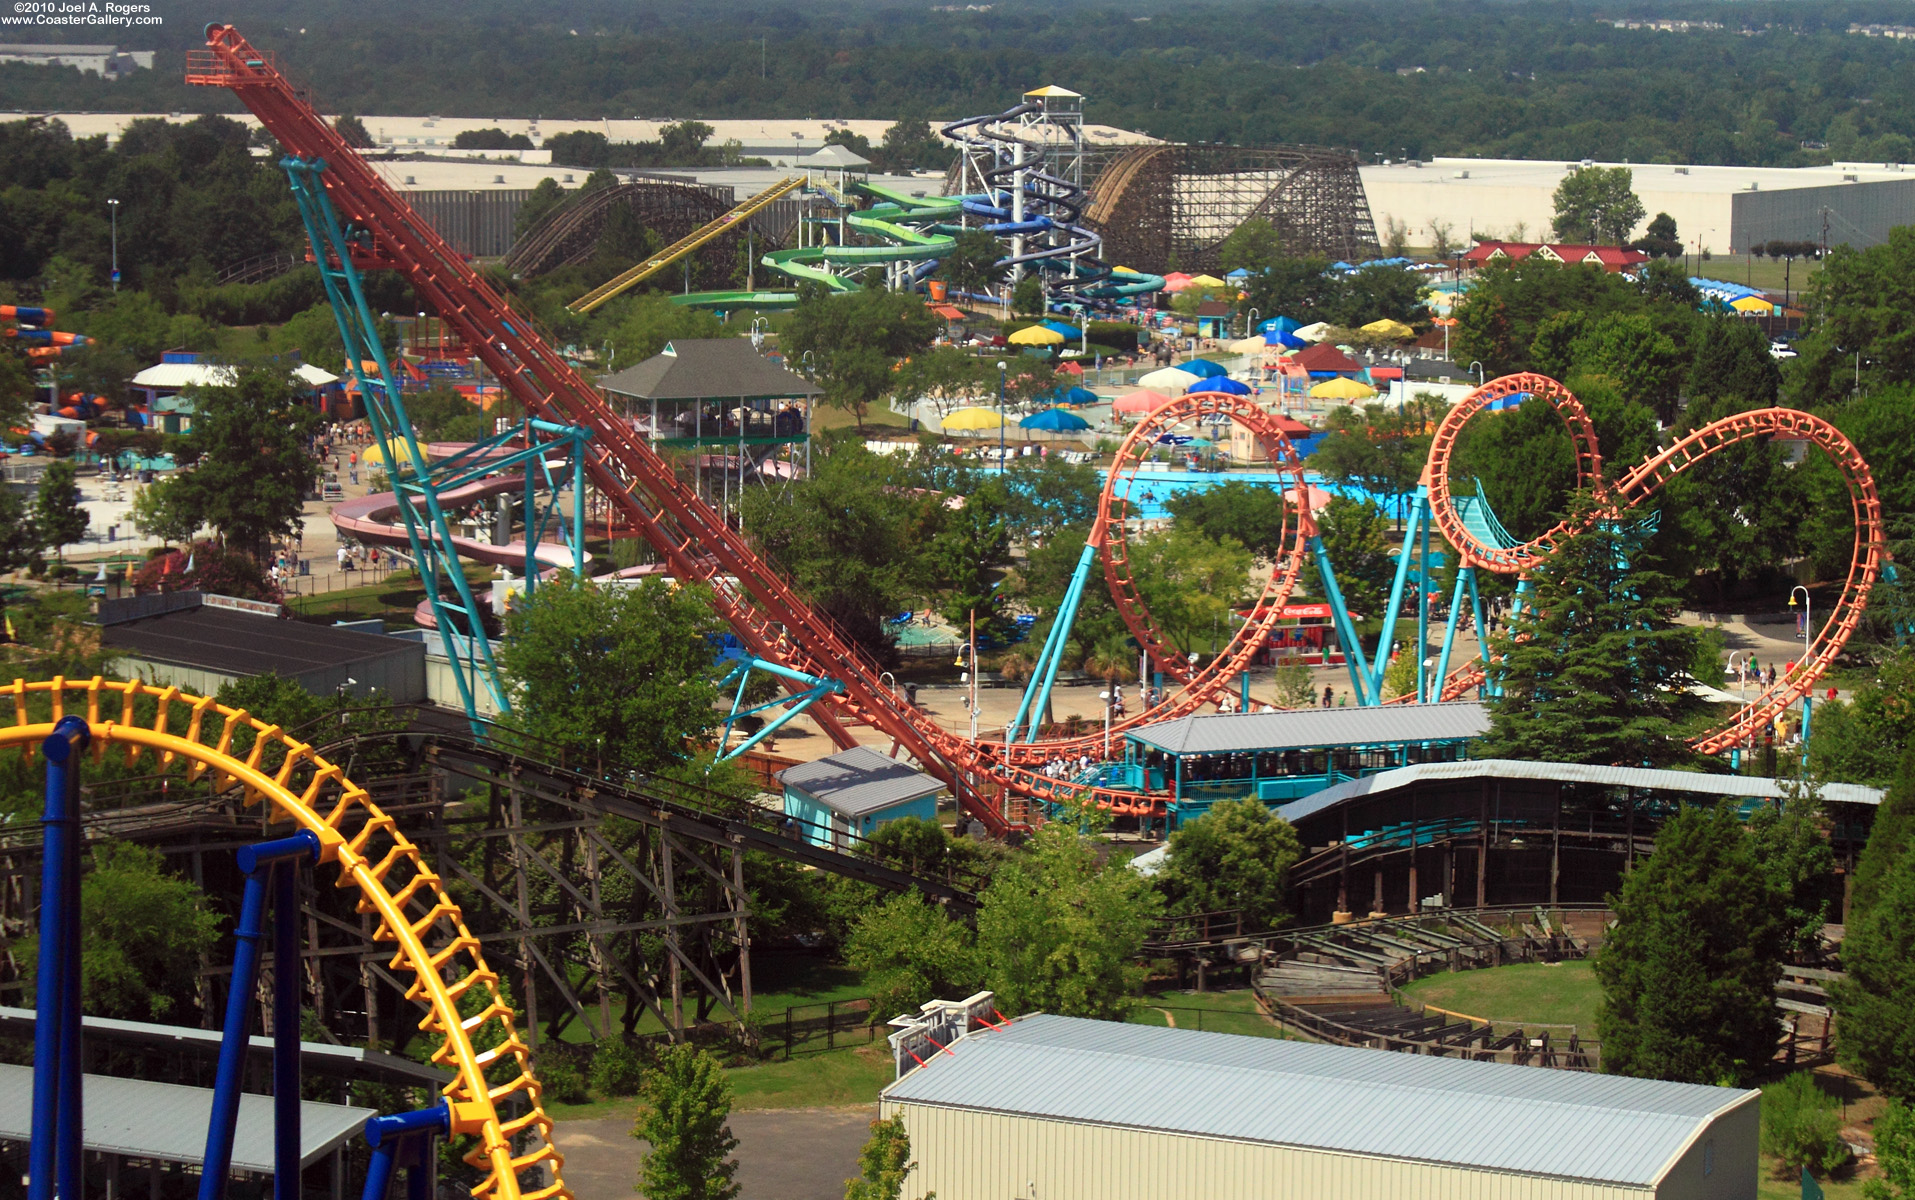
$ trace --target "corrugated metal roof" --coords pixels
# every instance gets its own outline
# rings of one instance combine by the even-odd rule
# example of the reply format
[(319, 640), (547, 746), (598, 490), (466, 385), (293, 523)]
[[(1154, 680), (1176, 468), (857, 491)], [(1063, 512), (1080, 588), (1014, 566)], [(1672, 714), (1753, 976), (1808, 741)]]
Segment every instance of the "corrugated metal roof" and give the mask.
[[(1784, 795), (1784, 783), (1776, 779), (1667, 770), (1499, 759), (1486, 759), (1457, 762), (1420, 764), (1394, 769), (1338, 784), (1279, 807), (1277, 814), (1292, 822), (1357, 797), (1375, 795), (1425, 782), (1484, 778), (1584, 783), (1725, 797), (1775, 798)], [(1884, 792), (1880, 789), (1851, 784), (1832, 783), (1819, 785), (1822, 797), (1827, 801), (1880, 805)]]
[(1554, 1177), (1653, 1187), (1711, 1117), (1760, 1097), (1758, 1092), (1343, 1047), (1039, 1015), (1019, 1020), (1006, 1029), (974, 1032), (884, 1090), (887, 1100), (1137, 1128)]
[(1480, 702), (1468, 701), (1436, 704), (1289, 710), (1266, 713), (1195, 715), (1145, 726), (1128, 732), (1126, 738), (1175, 754), (1195, 754), (1455, 740), (1482, 736), (1489, 728), (1488, 712)]
[(612, 392), (641, 399), (674, 400), (760, 398), (795, 398), (822, 394), (815, 385), (759, 354), (745, 338), (675, 339), (661, 353), (615, 374), (598, 377), (598, 386)]
[[(86, 1074), (83, 1083), (83, 1146), (90, 1151), (192, 1164), (202, 1163), (213, 1096), (213, 1090), (144, 1080)], [(377, 1110), (306, 1101), (301, 1104), (301, 1166), (312, 1165), (359, 1131)], [(274, 1169), (273, 1097), (245, 1093), (240, 1100), (232, 1160), (233, 1169), (269, 1173)], [(31, 1136), (32, 1067), (0, 1065), (0, 1140), (26, 1142)]]
[(787, 768), (777, 776), (780, 782), (813, 798), (837, 812), (851, 817), (942, 791), (944, 785), (934, 777), (868, 748), (854, 747), (829, 756)]

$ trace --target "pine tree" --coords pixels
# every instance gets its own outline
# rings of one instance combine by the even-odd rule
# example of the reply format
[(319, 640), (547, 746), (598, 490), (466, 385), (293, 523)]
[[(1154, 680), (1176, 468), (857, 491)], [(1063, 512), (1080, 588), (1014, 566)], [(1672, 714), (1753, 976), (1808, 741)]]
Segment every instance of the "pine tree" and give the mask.
[(646, 1078), (640, 1095), (645, 1104), (632, 1133), (649, 1144), (637, 1189), (649, 1200), (734, 1200), (741, 1188), (734, 1180), (738, 1165), (732, 1155), (738, 1144), (727, 1125), (732, 1103), (731, 1087), (716, 1059), (701, 1048), (683, 1043), (666, 1051)]
[(1742, 827), (1734, 808), (1725, 804), (1714, 808), (1686, 807), (1663, 826), (1650, 859), (1626, 876), (1620, 896), (1610, 898), (1618, 921), (1594, 966), (1604, 994), (1598, 1017), (1604, 1070), (1624, 1075), (1711, 1084), (1742, 1082), (1770, 1059), (1780, 1030), (1773, 997), (1785, 935), (1781, 898), (1758, 863), (1752, 839)]
[[(1641, 528), (1629, 513), (1591, 521), (1583, 531), (1564, 539), (1530, 576), (1531, 590), (1504, 637), (1492, 643), (1500, 694), (1491, 701), (1491, 730), (1476, 753), (1480, 756), (1604, 765), (1659, 766), (1687, 762), (1691, 756), (1680, 740), (1681, 723), (1701, 705), (1688, 691), (1696, 634), (1673, 624), (1680, 605), (1673, 582), (1644, 563)], [(1580, 495), (1571, 506), (1572, 516), (1585, 519), (1595, 514), (1590, 498)]]
[(1915, 751), (1904, 756), (1900, 773), (1882, 804), (1857, 869), (1841, 958), (1849, 977), (1830, 986), (1838, 1016), (1838, 1052), (1844, 1064), (1890, 1095), (1915, 1098)]

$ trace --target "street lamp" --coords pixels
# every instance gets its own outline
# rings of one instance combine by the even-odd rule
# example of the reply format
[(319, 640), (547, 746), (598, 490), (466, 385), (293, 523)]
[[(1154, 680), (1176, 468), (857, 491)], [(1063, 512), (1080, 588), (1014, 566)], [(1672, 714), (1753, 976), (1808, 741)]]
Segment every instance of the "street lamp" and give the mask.
[(1258, 317), (1260, 316), (1260, 311), (1253, 306), (1246, 311), (1246, 327), (1244, 336), (1249, 337), (1255, 331)]
[(1103, 749), (1103, 758), (1106, 763), (1110, 760), (1110, 747), (1113, 693), (1107, 689), (1098, 693), (1098, 697), (1104, 704), (1105, 727)]
[[(1752, 651), (1744, 650), (1739, 650), (1731, 653), (1728, 660), (1727, 669), (1736, 675), (1738, 682), (1738, 695), (1746, 704), (1746, 687), (1748, 662), (1752, 657)], [(1743, 661), (1738, 669), (1737, 660), (1738, 656), (1742, 657)]]
[(112, 290), (117, 293), (120, 280), (120, 274), (117, 262), (117, 211), (121, 202), (116, 198), (109, 198), (107, 202), (109, 207), (111, 222), (111, 276)]
[(1812, 615), (1810, 595), (1806, 587), (1796, 586), (1792, 591), (1787, 605), (1792, 609), (1797, 607), (1795, 593), (1802, 593), (1802, 630), (1804, 645), (1802, 665), (1805, 669), (1809, 659), (1809, 651), (1812, 634)]
[(1007, 363), (1001, 359), (997, 364), (1000, 375), (999, 408), (1000, 426), (1000, 445), (999, 466), (1002, 471), (1005, 465), (1005, 428), (1004, 421), (1005, 413), (1006, 381)]
[(1485, 372), (1482, 364), (1478, 361), (1473, 360), (1469, 365), (1469, 370), (1477, 375), (1479, 388), (1484, 385), (1484, 378)]

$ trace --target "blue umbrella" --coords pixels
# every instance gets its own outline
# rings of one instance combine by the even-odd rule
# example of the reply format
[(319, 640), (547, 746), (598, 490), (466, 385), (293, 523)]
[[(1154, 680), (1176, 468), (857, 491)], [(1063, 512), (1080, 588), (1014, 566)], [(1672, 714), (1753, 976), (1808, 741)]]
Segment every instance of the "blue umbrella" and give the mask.
[(1259, 331), (1267, 334), (1275, 332), (1289, 333), (1301, 328), (1301, 324), (1294, 319), (1284, 316), (1278, 316), (1260, 323), (1258, 327)]
[(1091, 424), (1075, 414), (1061, 408), (1050, 408), (1025, 418), (1019, 422), (1019, 427), (1028, 430), (1067, 431), (1080, 431), (1092, 428)]
[(1044, 327), (1072, 341), (1079, 340), (1084, 336), (1084, 331), (1075, 326), (1055, 321), (1046, 321), (1042, 323)]
[(1083, 405), (1097, 403), (1100, 398), (1093, 392), (1078, 385), (1058, 390), (1050, 397), (1053, 403), (1061, 405)]
[(1223, 376), (1229, 373), (1228, 368), (1214, 362), (1203, 359), (1193, 359), (1183, 363), (1175, 364), (1177, 368), (1200, 377), (1210, 377)]
[(1188, 387), (1185, 394), (1221, 393), (1235, 395), (1250, 395), (1253, 389), (1247, 385), (1223, 375), (1202, 380)]
[(1290, 331), (1267, 331), (1264, 335), (1266, 344), (1270, 345), (1281, 346), (1287, 349), (1300, 349), (1308, 344)]

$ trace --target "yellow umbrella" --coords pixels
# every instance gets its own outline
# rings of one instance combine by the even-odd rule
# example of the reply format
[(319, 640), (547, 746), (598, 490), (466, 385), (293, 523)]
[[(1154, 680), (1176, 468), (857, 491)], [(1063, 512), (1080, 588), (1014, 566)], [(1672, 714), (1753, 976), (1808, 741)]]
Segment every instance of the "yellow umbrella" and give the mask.
[[(361, 462), (368, 467), (384, 467), (389, 459), (406, 464), (408, 456), (403, 442), (396, 440), (383, 445), (375, 443), (368, 446), (360, 452)], [(422, 453), (425, 448), (422, 443), (421, 447)]]
[(1392, 319), (1381, 319), (1359, 327), (1362, 332), (1383, 337), (1399, 339), (1407, 339), (1414, 336), (1414, 330), (1403, 323)]
[(994, 410), (976, 407), (967, 407), (955, 411), (942, 419), (941, 428), (945, 431), (967, 431), (999, 428), (1005, 424), (1003, 417)]
[(1771, 301), (1759, 296), (1746, 296), (1731, 302), (1730, 307), (1740, 312), (1770, 314), (1775, 307)]
[(1199, 274), (1191, 278), (1190, 282), (1192, 286), (1220, 288), (1226, 286), (1225, 281), (1207, 274)]
[(1314, 398), (1345, 399), (1359, 399), (1372, 397), (1377, 394), (1375, 389), (1359, 381), (1346, 377), (1337, 377), (1318, 384), (1310, 388), (1308, 395)]
[(1042, 325), (1033, 325), (1011, 334), (1007, 340), (1009, 344), (1024, 346), (1044, 346), (1061, 344), (1065, 339), (1063, 335)]

